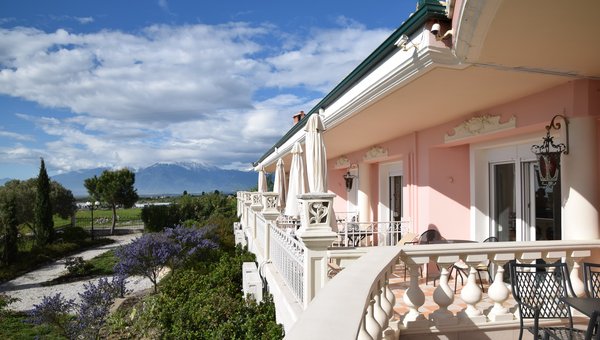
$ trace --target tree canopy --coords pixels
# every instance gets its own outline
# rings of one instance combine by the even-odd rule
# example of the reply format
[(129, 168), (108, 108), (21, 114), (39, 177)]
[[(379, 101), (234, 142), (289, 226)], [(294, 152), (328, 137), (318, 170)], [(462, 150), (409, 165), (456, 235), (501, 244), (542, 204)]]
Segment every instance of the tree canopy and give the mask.
[(128, 169), (122, 169), (113, 171), (105, 169), (98, 179), (97, 186), (97, 191), (102, 201), (111, 206), (113, 213), (113, 218), (111, 230), (111, 234), (114, 234), (117, 216), (116, 213), (117, 206), (121, 205), (125, 208), (131, 208), (139, 198), (136, 189), (134, 188), (135, 178), (135, 174)]
[[(33, 221), (33, 216), (32, 212), (34, 208), (34, 203), (36, 199), (36, 188), (37, 178), (33, 178), (26, 180), (12, 180), (5, 183), (4, 186), (0, 186), (0, 199), (4, 200), (10, 195), (14, 195), (16, 207), (16, 217), (19, 225), (24, 224), (31, 228)], [(75, 213), (76, 209), (75, 199), (71, 191), (65, 188), (59, 183), (51, 180), (50, 185), (51, 189), (50, 194), (50, 200), (53, 214), (57, 214), (62, 218), (67, 218), (71, 216)]]
[(51, 242), (54, 237), (54, 226), (52, 208), (50, 197), (51, 187), (49, 178), (45, 166), (44, 160), (41, 159), (40, 169), (38, 177), (36, 181), (36, 197), (33, 212), (33, 230), (37, 246), (43, 246)]
[(91, 200), (91, 238), (94, 239), (94, 214), (93, 216), (95, 206), (95, 202), (101, 200), (98, 190), (98, 177), (94, 175), (93, 177), (84, 180), (84, 185), (87, 190)]

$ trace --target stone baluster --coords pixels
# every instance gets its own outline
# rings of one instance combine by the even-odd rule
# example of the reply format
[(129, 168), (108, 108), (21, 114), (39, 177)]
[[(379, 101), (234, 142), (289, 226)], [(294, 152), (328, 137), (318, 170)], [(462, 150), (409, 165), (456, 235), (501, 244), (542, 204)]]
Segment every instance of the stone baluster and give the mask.
[(447, 309), (454, 301), (454, 291), (448, 284), (449, 273), (447, 267), (443, 266), (442, 268), (438, 287), (434, 290), (433, 297), (434, 301), (440, 308), (431, 314), (430, 319), (437, 325), (450, 325), (459, 323), (457, 319), (452, 312)]
[(366, 320), (366, 327), (367, 331), (371, 337), (375, 340), (381, 339), (382, 329), (375, 317), (375, 304), (376, 302), (372, 294), (370, 297), (369, 305), (367, 309), (367, 315), (365, 316)]
[(385, 289), (385, 295), (390, 304), (390, 310), (388, 311), (388, 315), (391, 320), (394, 316), (394, 307), (396, 302), (396, 298), (395, 295), (390, 287), (389, 279), (390, 273), (392, 273), (394, 269), (394, 266), (392, 266), (390, 271), (391, 272), (386, 274)]
[(461, 312), (460, 316), (463, 322), (475, 324), (478, 324), (486, 322), (486, 318), (479, 309), (474, 306), (481, 300), (482, 296), (482, 291), (480, 287), (476, 281), (476, 269), (474, 268), (472, 263), (470, 263), (470, 270), (469, 275), (467, 279), (467, 283), (462, 289), (460, 294), (461, 298), (467, 305), (466, 309)]
[(265, 261), (270, 260), (270, 226), (271, 224), (275, 225), (275, 221), (279, 215), (279, 212), (277, 208), (279, 197), (278, 193), (269, 192), (265, 192), (262, 196), (262, 206), (263, 204), (262, 214), (266, 220), (265, 227), (264, 239), (263, 241)]
[(393, 304), (390, 300), (387, 290), (389, 289), (389, 281), (388, 277), (389, 273), (385, 273), (383, 279), (383, 283), (381, 287), (381, 295), (382, 307), (387, 316), (388, 320), (392, 318), (393, 316)]
[(504, 307), (503, 303), (508, 299), (510, 292), (504, 283), (504, 265), (509, 261), (514, 259), (514, 254), (495, 254), (492, 261), (497, 269), (494, 278), (493, 282), (488, 289), (488, 296), (494, 303), (494, 305), (488, 314), (488, 319), (493, 322), (509, 321), (513, 319), (514, 316), (507, 307)]
[(403, 301), (409, 309), (409, 311), (405, 316), (403, 320), (404, 326), (413, 325), (418, 326), (425, 326), (429, 323), (422, 314), (417, 310), (425, 303), (425, 297), (424, 292), (420, 289), (418, 279), (419, 281), (419, 267), (430, 260), (426, 257), (425, 261), (414, 261), (415, 259), (408, 258), (403, 260), (408, 268), (410, 279), (410, 284), (403, 297)]
[(366, 323), (368, 312), (368, 308), (366, 309), (364, 313), (364, 317), (362, 319), (360, 323), (360, 327), (359, 332), (357, 338), (359, 340), (374, 340), (367, 330), (366, 326), (367, 322)]
[(591, 255), (591, 252), (588, 250), (580, 250), (576, 251), (571, 251), (568, 255), (567, 261), (569, 268), (571, 268), (570, 274), (570, 278), (573, 289), (576, 296), (581, 297), (585, 295), (585, 290), (584, 286), (585, 284), (582, 279), (580, 267), (580, 263), (582, 259)]
[(389, 304), (383, 295), (384, 293), (383, 286), (380, 280), (377, 284), (374, 293), (373, 293), (375, 301), (374, 312), (374, 317), (381, 327), (382, 331), (386, 329), (389, 324), (389, 320), (388, 315), (385, 310), (384, 305), (387, 309), (386, 303)]
[(252, 201), (250, 192), (244, 192), (244, 196), (243, 217), (243, 223), (245, 228), (249, 228), (250, 218), (250, 208)]

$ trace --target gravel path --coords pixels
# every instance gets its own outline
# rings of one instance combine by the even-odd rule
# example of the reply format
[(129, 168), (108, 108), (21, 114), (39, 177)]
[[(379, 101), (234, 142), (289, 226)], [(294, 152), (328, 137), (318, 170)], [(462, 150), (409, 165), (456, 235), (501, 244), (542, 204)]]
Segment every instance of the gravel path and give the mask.
[[(84, 290), (83, 286), (88, 280), (68, 283), (50, 286), (41, 286), (42, 283), (49, 281), (67, 272), (65, 268), (65, 259), (61, 259), (45, 267), (30, 272), (10, 281), (0, 285), (0, 292), (3, 292), (10, 296), (18, 298), (21, 300), (8, 306), (8, 309), (19, 311), (26, 311), (32, 309), (34, 304), (39, 304), (44, 296), (54, 295), (59, 292), (67, 299), (75, 299), (76, 303), (79, 300), (78, 293)], [(109, 236), (109, 238), (114, 239), (115, 243), (84, 251), (72, 256), (81, 256), (84, 260), (88, 260), (121, 245), (129, 243), (135, 238), (140, 236), (140, 233), (131, 233), (133, 234)], [(152, 283), (147, 279), (140, 277), (131, 277), (127, 279), (127, 289), (131, 290), (135, 292), (152, 287)], [(96, 278), (95, 281), (101, 278)]]

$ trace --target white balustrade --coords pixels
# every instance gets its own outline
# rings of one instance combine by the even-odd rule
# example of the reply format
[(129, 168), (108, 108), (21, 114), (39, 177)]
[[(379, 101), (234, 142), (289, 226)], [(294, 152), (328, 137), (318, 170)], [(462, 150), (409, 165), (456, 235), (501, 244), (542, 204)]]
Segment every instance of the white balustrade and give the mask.
[[(314, 257), (319, 260), (322, 256), (295, 235), (297, 224), (288, 219), (270, 220), (264, 212), (256, 209), (255, 193), (244, 193), (239, 194), (240, 224), (235, 227), (243, 229), (254, 249), (264, 251), (265, 240), (271, 243), (266, 254), (299, 304), (305, 308), (286, 337), (290, 339), (324, 338), (397, 339), (401, 333), (411, 334), (506, 329), (512, 324), (518, 329), (518, 312), (514, 314), (506, 303), (510, 298), (510, 289), (504, 281), (505, 272), (504, 265), (510, 261), (530, 262), (540, 258), (548, 261), (565, 260), (571, 269), (570, 278), (577, 294), (583, 294), (580, 263), (590, 256), (593, 250), (600, 250), (600, 240), (473, 243), (364, 247), (359, 248), (345, 247), (329, 249), (323, 252), (326, 260), (347, 261), (344, 269), (333, 278), (323, 283), (316, 267), (309, 269)], [(439, 284), (427, 304), (436, 306), (427, 319), (419, 309), (426, 303), (426, 297), (419, 282), (421, 268), (431, 262), (438, 263), (440, 270)], [(460, 298), (467, 306), (461, 311), (455, 314), (448, 308), (455, 303), (455, 295), (449, 284), (449, 266), (460, 259), (470, 267), (466, 284), (461, 289)], [(476, 279), (476, 265), (486, 260), (491, 263), (493, 281), (487, 288), (487, 296), (494, 305), (484, 310), (476, 308), (484, 295)], [(397, 301), (388, 281), (400, 259), (406, 265), (410, 280), (401, 300)], [(394, 237), (382, 237), (374, 233), (372, 245), (380, 245), (379, 240), (394, 244)], [(307, 295), (307, 284), (321, 287), (311, 300)], [(395, 315), (394, 307), (409, 307), (405, 315)], [(325, 239), (313, 238), (311, 247), (317, 242), (325, 243)], [(300, 236), (312, 229), (303, 225)], [(383, 229), (375, 223), (371, 223), (377, 232)], [(327, 221), (323, 223), (322, 230), (327, 231)]]
[(277, 269), (299, 303), (303, 303), (304, 295), (303, 296), (304, 289), (303, 285), (304, 277), (304, 263), (305, 249), (303, 245), (289, 234), (282, 230), (270, 224), (269, 230), (271, 243), (270, 250), (270, 259)]

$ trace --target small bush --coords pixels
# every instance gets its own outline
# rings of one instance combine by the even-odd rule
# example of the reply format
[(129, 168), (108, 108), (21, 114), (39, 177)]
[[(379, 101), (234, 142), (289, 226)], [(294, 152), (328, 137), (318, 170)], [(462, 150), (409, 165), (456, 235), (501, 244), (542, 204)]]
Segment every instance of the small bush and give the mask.
[(69, 226), (71, 227), (66, 227), (61, 230), (57, 232), (57, 237), (63, 240), (63, 242), (69, 242), (78, 243), (87, 239), (90, 237), (89, 233), (81, 227), (75, 227)]
[(147, 206), (142, 209), (141, 218), (144, 223), (144, 228), (146, 232), (161, 232), (166, 228), (170, 228), (174, 227), (180, 223), (180, 218), (179, 207), (176, 205), (169, 205), (167, 206), (163, 205), (161, 206)]
[(78, 256), (79, 257), (72, 257), (66, 258), (65, 263), (65, 267), (71, 275), (84, 275), (89, 272), (92, 268), (92, 265), (84, 261), (82, 257)]

